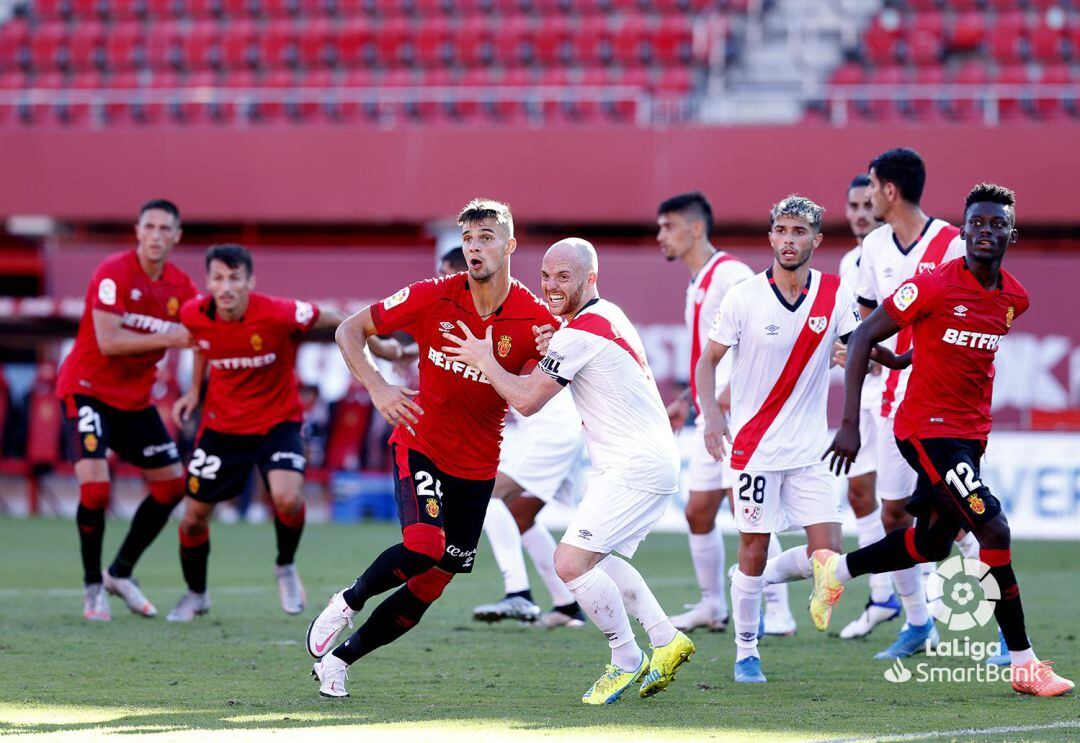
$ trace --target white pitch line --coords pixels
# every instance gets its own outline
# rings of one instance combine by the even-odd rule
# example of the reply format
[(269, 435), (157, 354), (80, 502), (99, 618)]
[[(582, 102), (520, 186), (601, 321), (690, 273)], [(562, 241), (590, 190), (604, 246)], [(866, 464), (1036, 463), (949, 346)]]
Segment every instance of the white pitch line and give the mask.
[(954, 738), (960, 736), (1012, 734), (1052, 730), (1071, 729), (1080, 729), (1080, 720), (1070, 720), (1051, 723), (1019, 726), (1005, 726), (982, 728), (969, 728), (947, 731), (933, 731), (879, 736), (831, 739), (821, 739), (816, 743), (898, 743), (911, 740), (922, 740), (938, 738)]

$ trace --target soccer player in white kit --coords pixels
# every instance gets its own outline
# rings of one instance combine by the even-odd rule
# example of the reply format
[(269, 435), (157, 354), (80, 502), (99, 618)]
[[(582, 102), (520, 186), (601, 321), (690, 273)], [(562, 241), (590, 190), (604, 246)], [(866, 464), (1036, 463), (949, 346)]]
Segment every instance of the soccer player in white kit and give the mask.
[[(683, 427), (697, 396), (693, 373), (722, 300), (731, 287), (754, 274), (752, 269), (729, 253), (716, 249), (709, 240), (713, 225), (713, 212), (710, 204), (701, 192), (689, 192), (669, 198), (658, 206), (658, 242), (667, 261), (682, 260), (691, 276), (686, 295), (685, 320), (690, 339), (690, 385), (688, 390), (666, 408), (676, 434)], [(685, 512), (689, 533), (690, 552), (700, 591), (700, 601), (687, 607), (688, 611), (670, 618), (675, 627), (688, 632), (700, 627), (722, 632), (730, 620), (725, 587), (725, 551), (721, 532), (715, 521), (724, 498), (730, 499), (734, 476), (727, 463), (716, 461), (705, 449), (703, 421), (697, 419), (694, 429), (694, 444), (690, 456), (687, 475), (689, 490)], [(766, 588), (765, 634), (793, 634), (797, 626), (789, 608), (786, 584)], [(727, 396), (731, 365), (728, 359), (717, 367), (716, 387), (723, 408), (728, 408)], [(780, 555), (779, 539), (770, 540), (770, 556)]]
[[(863, 318), (908, 279), (965, 254), (964, 242), (959, 238), (959, 229), (942, 220), (927, 216), (919, 206), (926, 179), (925, 165), (917, 152), (907, 148), (895, 148), (882, 153), (870, 163), (867, 193), (872, 205), (874, 218), (885, 223), (864, 238), (855, 293)], [(893, 419), (906, 391), (910, 370), (892, 370), (885, 373), (880, 404), (877, 408), (878, 431), (876, 435), (877, 495), (882, 502), (882, 521), (885, 533), (912, 526), (913, 518), (904, 508), (915, 488), (916, 474), (899, 452), (893, 432)], [(876, 654), (876, 658), (905, 658), (924, 650), (926, 641), (936, 642), (937, 632), (927, 606), (922, 569), (917, 566), (892, 573), (893, 581), (904, 608), (906, 622), (891, 647)], [(882, 344), (901, 355), (911, 348), (911, 331), (905, 330)], [(978, 544), (969, 538), (960, 548), (977, 554)]]
[[(860, 436), (864, 444), (847, 474), (849, 503), (855, 515), (858, 544), (863, 547), (880, 540), (886, 536), (876, 495), (876, 439), (878, 424), (877, 410), (880, 406), (884, 376), (880, 365), (872, 364), (863, 388), (861, 402)], [(840, 278), (850, 287), (857, 286), (863, 240), (876, 226), (868, 193), (870, 177), (860, 173), (851, 182), (847, 191), (845, 216), (856, 239), (856, 246), (842, 257), (839, 269)], [(894, 592), (890, 574), (882, 573), (869, 576), (870, 595), (863, 612), (843, 628), (839, 635), (843, 640), (866, 636), (878, 625), (899, 616), (901, 605)], [(836, 354), (846, 361), (846, 347), (841, 346)]]
[[(736, 682), (765, 683), (757, 646), (763, 584), (811, 577), (810, 553), (819, 545), (841, 545), (840, 508), (832, 476), (820, 458), (829, 444), (826, 413), (829, 369), (833, 342), (846, 339), (859, 323), (852, 292), (838, 277), (810, 269), (809, 260), (821, 240), (822, 208), (807, 198), (791, 195), (772, 207), (769, 239), (775, 255), (772, 267), (734, 287), (725, 297), (695, 372), (705, 424), (705, 444), (716, 460), (726, 458), (725, 438), (731, 443), (730, 465), (738, 473), (735, 489), (735, 521), (740, 533), (739, 563), (732, 577), (731, 596), (737, 651), (734, 673)], [(731, 432), (715, 397), (715, 369), (730, 349), (734, 349), (731, 382)], [(771, 532), (803, 527), (809, 543), (788, 550), (765, 565)]]
[[(533, 416), (524, 417), (511, 412), (504, 432), (499, 470), (484, 525), (495, 559), (504, 579), (504, 598), (499, 601), (474, 607), (474, 619), (491, 622), (510, 619), (534, 622), (545, 627), (581, 627), (586, 623), (579, 606), (555, 571), (553, 557), (557, 545), (548, 528), (535, 520), (538, 513), (553, 500), (573, 507), (586, 468), (581, 420), (568, 390), (563, 390)], [(524, 547), (551, 596), (553, 608), (543, 614), (533, 598), (522, 551)]]
[[(546, 357), (530, 375), (522, 377), (505, 372), (493, 358), (490, 329), (483, 340), (475, 338), (465, 326), (445, 335), (447, 356), (479, 368), (497, 392), (524, 416), (533, 414), (568, 384), (584, 424), (585, 438), (593, 469), (582, 501), (555, 553), (556, 570), (589, 618), (607, 636), (612, 663), (581, 699), (586, 704), (614, 703), (629, 686), (640, 682), (639, 695), (649, 697), (665, 688), (696, 650), (691, 639), (674, 627), (638, 571), (614, 552), (630, 558), (661, 517), (678, 486), (679, 454), (638, 333), (618, 306), (600, 298), (596, 286), (598, 267), (595, 249), (587, 241), (570, 237), (553, 245), (544, 256), (541, 275), (548, 309), (568, 321), (551, 338)], [(651, 659), (638, 647), (628, 617), (633, 614), (646, 630), (653, 650)]]

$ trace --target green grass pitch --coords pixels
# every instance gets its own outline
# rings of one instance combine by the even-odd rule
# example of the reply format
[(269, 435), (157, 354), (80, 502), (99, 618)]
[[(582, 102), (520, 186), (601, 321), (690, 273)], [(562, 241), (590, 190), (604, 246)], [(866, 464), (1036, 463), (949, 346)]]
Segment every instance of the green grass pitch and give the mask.
[[(939, 733), (956, 740), (1065, 740), (1080, 737), (1080, 710), (1075, 694), (1058, 700), (1016, 696), (1006, 683), (889, 683), (882, 675), (889, 665), (871, 657), (891, 641), (898, 623), (886, 624), (867, 641), (846, 641), (815, 631), (805, 610), (809, 583), (791, 585), (791, 602), (800, 626), (795, 638), (766, 638), (761, 647), (767, 686), (741, 686), (731, 681), (735, 647), (731, 634), (694, 633), (699, 652), (667, 691), (648, 701), (630, 695), (608, 708), (587, 707), (578, 701), (608, 659), (606, 644), (596, 628), (551, 631), (509, 624), (487, 626), (471, 621), (471, 606), (499, 597), (502, 585), (485, 542), (474, 575), (457, 578), (417, 629), (351, 668), (348, 700), (319, 698), (303, 643), (306, 626), (331, 593), (350, 582), (399, 533), (390, 525), (313, 525), (305, 533), (298, 559), (310, 604), (303, 617), (288, 617), (280, 610), (272, 575), (273, 527), (214, 525), (210, 571), (211, 613), (187, 626), (170, 625), (162, 618), (182, 592), (174, 526), (152, 546), (136, 574), (163, 616), (150, 620), (133, 616), (112, 598), (113, 622), (101, 624), (83, 622), (75, 527), (70, 521), (2, 519), (0, 527), (0, 735), (35, 733), (66, 739), (129, 733), (157, 739), (204, 740), (209, 736), (245, 740), (277, 735), (357, 740), (505, 740), (580, 737), (596, 740), (765, 740), (851, 739), (922, 740)], [(1040, 657), (1053, 659), (1064, 676), (1080, 678), (1080, 644), (1076, 639), (1080, 602), (1080, 542), (1025, 542), (1013, 548), (1031, 635)], [(696, 595), (685, 536), (658, 533), (645, 542), (634, 561), (671, 614)], [(836, 631), (857, 614), (867, 594), (864, 578), (852, 584), (832, 619)], [(110, 520), (106, 538), (106, 558), (114, 552), (128, 524)], [(995, 640), (993, 627), (971, 633), (974, 639)], [(934, 658), (934, 667), (963, 666), (963, 662)], [(534, 594), (545, 604), (545, 589), (534, 576)], [(727, 536), (728, 554), (733, 556), (735, 539)]]

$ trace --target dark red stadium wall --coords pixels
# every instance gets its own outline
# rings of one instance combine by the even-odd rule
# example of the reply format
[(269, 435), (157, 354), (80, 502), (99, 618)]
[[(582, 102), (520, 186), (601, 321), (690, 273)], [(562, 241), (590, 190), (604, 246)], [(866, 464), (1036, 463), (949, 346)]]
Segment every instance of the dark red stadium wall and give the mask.
[(759, 223), (771, 203), (794, 190), (824, 202), (833, 221), (841, 218), (845, 183), (883, 149), (901, 144), (918, 148), (929, 164), (930, 178), (924, 203), (930, 212), (956, 219), (963, 195), (978, 180), (995, 180), (1019, 190), (1022, 223), (1070, 225), (1080, 220), (1076, 197), (1065, 180), (1080, 169), (1080, 127), (1064, 124), (978, 128), (954, 127), (855, 127), (843, 129), (815, 126), (708, 128), (662, 130), (561, 128), (546, 130), (404, 128), (392, 131), (334, 128), (246, 130), (201, 128), (75, 132), (59, 130), (8, 131), (0, 135), (6, 177), (0, 183), (0, 214), (47, 214), (73, 221), (130, 220), (132, 207), (152, 195), (166, 195), (180, 203), (187, 218), (202, 221), (271, 222), (422, 223), (445, 218), (472, 196), (483, 194), (511, 201), (521, 222), (564, 224), (638, 223), (649, 218), (660, 200), (677, 192), (700, 187), (713, 199), (722, 222)]

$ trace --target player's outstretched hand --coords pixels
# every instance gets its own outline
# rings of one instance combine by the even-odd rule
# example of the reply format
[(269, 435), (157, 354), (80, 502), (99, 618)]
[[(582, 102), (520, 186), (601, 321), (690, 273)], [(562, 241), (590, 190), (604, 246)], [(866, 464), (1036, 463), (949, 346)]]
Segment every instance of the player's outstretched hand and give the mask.
[(418, 416), (423, 415), (423, 409), (412, 399), (419, 392), (403, 386), (387, 385), (376, 390), (371, 390), (371, 394), (373, 405), (391, 426), (403, 425), (411, 433), (416, 434), (412, 426), (418, 424)]
[(487, 326), (484, 338), (477, 338), (463, 321), (456, 322), (465, 337), (459, 337), (447, 332), (442, 332), (443, 337), (451, 344), (442, 347), (442, 350), (450, 359), (463, 362), (479, 370), (484, 359), (492, 355), (492, 326)]
[(532, 326), (532, 331), (534, 332), (538, 354), (542, 357), (546, 357), (551, 337), (555, 331), (554, 325), (546, 324), (542, 326)]
[(177, 426), (182, 428), (188, 420), (199, 402), (198, 396), (187, 393), (180, 397), (174, 402), (171, 413), (172, 420)]
[(837, 475), (847, 475), (861, 445), (861, 441), (858, 427), (843, 423), (838, 430), (832, 443), (823, 455), (822, 460), (831, 455), (828, 465), (830, 470)]
[(732, 441), (725, 417), (721, 415), (717, 418), (706, 417), (704, 434), (706, 449), (715, 460), (720, 461), (726, 457), (727, 452), (725, 442), (729, 445)]

